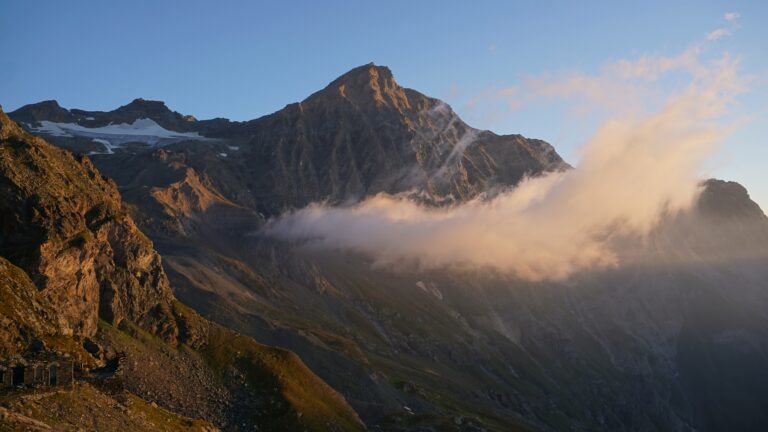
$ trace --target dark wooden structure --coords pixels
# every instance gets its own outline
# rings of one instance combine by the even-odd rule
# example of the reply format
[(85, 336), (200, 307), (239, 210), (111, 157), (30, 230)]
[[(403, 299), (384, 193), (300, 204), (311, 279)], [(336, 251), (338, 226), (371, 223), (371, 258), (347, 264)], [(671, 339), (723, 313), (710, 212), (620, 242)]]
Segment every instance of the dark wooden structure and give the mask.
[(49, 356), (36, 356), (32, 358), (17, 357), (0, 361), (0, 388), (15, 387), (23, 386), (30, 387), (48, 387), (65, 386), (71, 384), (73, 380), (74, 364), (70, 358), (47, 355)]

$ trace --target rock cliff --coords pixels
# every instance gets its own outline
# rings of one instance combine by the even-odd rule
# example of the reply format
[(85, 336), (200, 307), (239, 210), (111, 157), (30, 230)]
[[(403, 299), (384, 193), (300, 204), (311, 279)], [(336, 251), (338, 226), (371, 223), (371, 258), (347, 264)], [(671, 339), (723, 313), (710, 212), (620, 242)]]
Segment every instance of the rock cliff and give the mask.
[(0, 197), (0, 253), (28, 273), (37, 287), (67, 324), (66, 332), (89, 337), (95, 333), (99, 318), (115, 324), (128, 319), (169, 340), (174, 340), (179, 331), (168, 306), (172, 294), (158, 254), (154, 251), (151, 241), (139, 231), (133, 221), (121, 208), (121, 198), (114, 183), (100, 174), (87, 157), (75, 156), (23, 131), (0, 111)]

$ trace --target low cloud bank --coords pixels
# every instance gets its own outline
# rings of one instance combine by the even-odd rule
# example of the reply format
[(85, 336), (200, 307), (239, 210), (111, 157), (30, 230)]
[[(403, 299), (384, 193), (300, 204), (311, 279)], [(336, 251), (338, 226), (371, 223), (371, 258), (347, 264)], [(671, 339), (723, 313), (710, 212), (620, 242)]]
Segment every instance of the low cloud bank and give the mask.
[[(492, 267), (530, 280), (563, 279), (580, 270), (609, 267), (620, 264), (612, 239), (628, 236), (643, 236), (652, 229), (663, 215), (689, 207), (696, 196), (703, 163), (728, 131), (721, 119), (727, 106), (741, 89), (736, 60), (725, 56), (706, 65), (692, 58), (688, 82), (667, 98), (659, 111), (644, 115), (625, 115), (605, 122), (582, 149), (578, 166), (573, 170), (526, 179), (513, 189), (488, 200), (479, 199), (447, 208), (434, 208), (421, 205), (402, 197), (379, 195), (348, 207), (331, 207), (319, 203), (284, 215), (267, 223), (263, 233), (285, 239), (303, 241), (318, 247), (359, 252), (371, 256), (377, 265), (392, 266), (415, 263), (423, 268), (456, 267)], [(662, 73), (668, 59), (655, 60), (646, 56), (634, 63), (623, 61), (617, 64), (626, 71), (639, 70)], [(614, 94), (615, 103), (621, 103), (623, 94)]]

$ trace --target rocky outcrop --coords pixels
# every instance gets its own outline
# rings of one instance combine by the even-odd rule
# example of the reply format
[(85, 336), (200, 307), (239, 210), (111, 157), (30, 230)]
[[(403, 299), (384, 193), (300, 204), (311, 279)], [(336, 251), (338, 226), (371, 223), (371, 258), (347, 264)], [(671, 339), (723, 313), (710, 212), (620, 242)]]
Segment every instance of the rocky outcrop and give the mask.
[(115, 324), (127, 319), (138, 323), (147, 330), (171, 340), (176, 339), (177, 327), (168, 305), (172, 295), (158, 255), (149, 240), (138, 229), (130, 217), (122, 210), (120, 196), (114, 183), (101, 175), (87, 157), (75, 156), (23, 131), (0, 111), (0, 253), (28, 273), (37, 287), (66, 324), (66, 332), (81, 335), (94, 335), (99, 318)]
[(26, 273), (0, 256), (0, 321), (0, 358), (7, 358), (24, 350), (32, 338), (42, 335), (54, 335), (60, 333), (67, 324), (61, 321), (53, 309), (41, 300), (38, 291)]

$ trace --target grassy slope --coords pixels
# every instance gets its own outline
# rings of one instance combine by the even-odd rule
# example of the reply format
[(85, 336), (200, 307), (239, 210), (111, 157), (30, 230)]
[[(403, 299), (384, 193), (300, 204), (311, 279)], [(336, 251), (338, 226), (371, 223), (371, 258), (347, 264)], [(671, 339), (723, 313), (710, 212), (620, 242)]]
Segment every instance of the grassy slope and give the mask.
[[(228, 369), (233, 368), (244, 374), (247, 387), (253, 389), (260, 388), (262, 392), (271, 393), (277, 409), (254, 414), (254, 420), (269, 429), (282, 430), (299, 430), (305, 428), (312, 430), (364, 430), (364, 427), (353, 410), (340, 395), (310, 371), (297, 355), (289, 351), (260, 344), (250, 338), (215, 324), (209, 324), (209, 342), (200, 352), (207, 363), (221, 377), (225, 376)], [(203, 321), (198, 315), (177, 302), (177, 310), (190, 320), (197, 319)]]
[[(197, 349), (184, 345), (171, 347), (158, 338), (132, 325), (123, 325), (118, 329), (101, 322), (99, 336), (104, 343), (128, 354), (129, 363), (137, 359), (142, 364), (137, 380), (149, 378), (148, 392), (158, 398), (158, 403), (163, 404), (161, 389), (151, 388), (151, 382), (183, 382), (181, 391), (195, 395), (207, 391), (221, 396), (232, 420), (237, 420), (237, 425), (230, 422), (229, 428), (252, 429), (255, 425), (261, 430), (285, 431), (298, 430), (323, 431), (361, 431), (365, 429), (355, 413), (341, 396), (311, 372), (295, 354), (289, 351), (260, 344), (250, 338), (206, 321), (185, 306), (175, 303), (174, 308), (191, 326), (205, 329), (200, 333), (206, 335), (203, 345)], [(194, 380), (201, 374), (200, 369), (212, 374), (212, 382)], [(129, 364), (125, 382), (129, 390), (133, 383)], [(177, 400), (172, 403), (184, 405), (184, 401)], [(184, 368), (198, 369), (187, 373)]]
[(38, 291), (26, 273), (9, 262), (4, 258), (0, 257), (0, 319), (0, 356), (5, 357), (18, 353), (24, 350), (28, 342), (28, 335), (32, 333), (37, 334), (55, 334), (58, 330), (53, 310), (40, 301)]
[(135, 395), (126, 393), (113, 397), (88, 384), (77, 382), (72, 390), (61, 390), (42, 393), (16, 394), (2, 398), (3, 404), (9, 407), (0, 420), (0, 431), (52, 430), (63, 431), (72, 431), (91, 430), (103, 432), (118, 431), (170, 431), (174, 432), (191, 431), (210, 431), (215, 429), (207, 422), (185, 418), (150, 404)]
[[(0, 409), (0, 431), (54, 430), (145, 431), (198, 431), (211, 430), (207, 422), (189, 420), (151, 405), (134, 395), (126, 393), (113, 397), (88, 384), (78, 382), (72, 390), (59, 390), (47, 392), (31, 392), (5, 391), (0, 398), (0, 405), (7, 407)], [(43, 340), (47, 347), (75, 358), (77, 362), (87, 366), (94, 361), (73, 338), (59, 334), (55, 312), (41, 300), (38, 291), (24, 271), (0, 257), (0, 335), (0, 351), (3, 357), (23, 352), (30, 341), (35, 338)]]
[[(492, 390), (503, 393), (505, 389), (495, 379), (477, 372), (477, 368), (457, 368), (455, 362), (445, 361), (447, 355), (437, 341), (451, 342), (449, 349), (470, 364), (477, 363), (476, 341), (469, 337), (456, 319), (439, 307), (431, 294), (425, 294), (403, 279), (384, 273), (370, 273), (366, 264), (339, 262), (331, 258), (332, 264), (320, 265), (326, 278), (323, 293), (279, 276), (267, 280), (264, 288), (279, 287), (267, 293), (254, 289), (252, 294), (268, 301), (257, 302), (236, 294), (230, 304), (198, 302), (195, 306), (225, 324), (261, 339), (271, 331), (262, 327), (249, 327), (248, 317), (263, 316), (292, 330), (280, 329), (285, 339), (274, 338), (268, 343), (284, 346), (298, 353), (317, 374), (330, 383), (365, 417), (365, 410), (385, 413), (385, 419), (367, 417), (370, 428), (375, 429), (377, 425), (393, 430), (426, 426), (439, 426), (437, 430), (463, 430), (456, 418), (479, 420), (486, 429), (502, 431), (531, 430), (530, 426), (512, 413), (503, 411), (492, 401), (477, 402), (477, 391)], [(219, 266), (198, 264), (192, 259), (169, 260), (173, 269), (169, 273), (177, 286), (196, 287), (200, 296), (186, 296), (185, 300), (201, 300), (205, 283), (219, 287), (204, 273)], [(332, 356), (323, 357), (324, 352), (337, 352), (369, 376), (382, 371), (377, 378), (367, 381), (340, 364), (334, 367)], [(516, 380), (503, 360), (490, 355), (483, 362), (511, 380)], [(369, 405), (366, 393), (397, 395), (393, 405), (388, 399), (382, 406)], [(396, 393), (386, 386), (394, 388), (415, 386), (419, 390)], [(409, 335), (417, 336), (416, 353), (411, 352)], [(290, 331), (296, 331), (297, 337), (284, 336)], [(403, 404), (414, 410), (416, 415), (408, 413)], [(436, 352), (436, 357), (426, 356), (425, 351)], [(391, 350), (393, 342), (398, 351)], [(421, 340), (431, 341), (422, 345)]]

